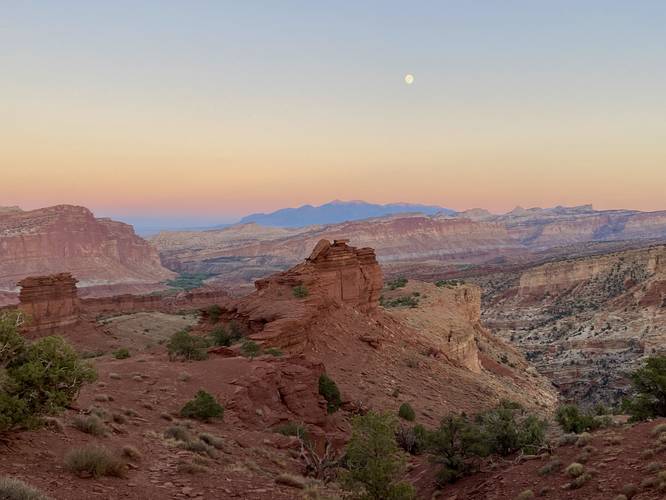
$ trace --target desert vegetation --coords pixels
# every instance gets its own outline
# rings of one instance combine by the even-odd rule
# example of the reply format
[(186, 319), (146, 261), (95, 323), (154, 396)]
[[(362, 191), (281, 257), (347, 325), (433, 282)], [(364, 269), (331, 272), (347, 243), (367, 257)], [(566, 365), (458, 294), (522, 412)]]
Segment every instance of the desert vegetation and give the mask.
[(186, 403), (181, 410), (180, 413), (181, 417), (191, 418), (204, 421), (208, 421), (215, 417), (223, 418), (224, 409), (212, 395), (203, 390), (199, 390), (193, 399)]
[(628, 398), (623, 401), (623, 408), (631, 417), (632, 421), (638, 421), (656, 417), (666, 417), (666, 356), (655, 356), (647, 359), (644, 365), (633, 372), (630, 377), (634, 394), (632, 397)]
[(81, 360), (75, 351), (60, 337), (48, 336), (33, 342), (26, 341), (18, 331), (22, 323), (22, 317), (18, 314), (2, 314), (0, 318), (0, 390), (0, 432), (11, 430), (17, 426), (31, 426), (39, 423), (39, 417), (61, 411), (74, 400), (83, 384), (96, 380), (95, 369)]
[(322, 395), (327, 402), (327, 410), (329, 414), (337, 411), (341, 405), (341, 396), (337, 384), (325, 373), (319, 377), (319, 394)]

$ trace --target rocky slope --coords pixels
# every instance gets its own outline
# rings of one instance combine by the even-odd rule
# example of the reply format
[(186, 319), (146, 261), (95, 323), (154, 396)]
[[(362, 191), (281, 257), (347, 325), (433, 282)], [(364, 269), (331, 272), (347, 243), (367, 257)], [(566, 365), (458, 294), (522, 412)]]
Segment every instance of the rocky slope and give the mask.
[(627, 387), (625, 376), (643, 356), (664, 351), (666, 344), (666, 246), (658, 245), (646, 248), (572, 259), (557, 260), (518, 272), (496, 274), (479, 279), (485, 290), (483, 319), (496, 333), (518, 345), (541, 372), (553, 380), (565, 396), (589, 404), (600, 400), (608, 403), (617, 402)]
[(337, 239), (347, 237), (361, 245), (374, 248), (388, 275), (403, 274), (424, 279), (463, 275), (478, 271), (524, 265), (555, 256), (568, 256), (587, 252), (590, 246), (601, 245), (618, 247), (649, 240), (660, 242), (666, 241), (666, 212), (641, 212), (625, 210), (596, 211), (588, 206), (570, 208), (560, 207), (549, 209), (517, 209), (503, 215), (496, 215), (477, 209), (450, 216), (396, 215), (329, 225), (298, 228), (267, 228), (253, 224), (238, 225), (216, 231), (194, 232), (164, 232), (152, 239), (166, 267), (178, 271), (217, 273), (217, 281), (238, 285), (289, 267), (306, 257), (310, 249), (320, 238)]
[(16, 209), (0, 211), (0, 292), (15, 292), (19, 281), (29, 276), (69, 272), (79, 280), (79, 287), (105, 286), (107, 294), (113, 292), (108, 285), (140, 286), (154, 285), (174, 275), (162, 266), (156, 251), (149, 243), (135, 235), (131, 226), (108, 219), (97, 219), (87, 208), (64, 205), (29, 211)]
[[(252, 360), (239, 354), (239, 345), (210, 348), (208, 360), (192, 362), (169, 361), (164, 342), (177, 326), (191, 324), (187, 314), (142, 313), (118, 315), (127, 301), (120, 301), (114, 315), (100, 317), (98, 310), (86, 312), (86, 301), (80, 301), (80, 321), (62, 332), (80, 352), (86, 352), (99, 372), (99, 382), (84, 388), (77, 402), (48, 428), (18, 432), (5, 439), (12, 453), (0, 453), (0, 473), (19, 477), (43, 489), (56, 499), (81, 500), (91, 498), (225, 498), (276, 499), (337, 497), (338, 490), (319, 481), (301, 479), (303, 491), (279, 480), (286, 473), (299, 476), (305, 472), (300, 441), (277, 431), (288, 422), (302, 424), (320, 448), (328, 441), (339, 451), (349, 435), (351, 417), (369, 409), (394, 412), (406, 401), (414, 407), (419, 424), (436, 425), (444, 414), (454, 411), (478, 412), (496, 404), (501, 399), (514, 399), (543, 414), (552, 410), (557, 398), (550, 383), (531, 369), (519, 353), (501, 340), (493, 339), (480, 323), (479, 289), (471, 284), (447, 289), (413, 282), (405, 288), (382, 291), (382, 272), (372, 249), (350, 247), (346, 241), (320, 241), (305, 261), (290, 270), (257, 282), (255, 292), (241, 298), (212, 296), (192, 334), (203, 335), (234, 320), (249, 338), (262, 345), (281, 347), (283, 356), (260, 355)], [(63, 469), (63, 458), (69, 449), (91, 442), (115, 451), (132, 444), (142, 458), (132, 458), (125, 478), (88, 478), (75, 476)], [(202, 423), (181, 418), (179, 408), (202, 388), (224, 403), (224, 418)], [(179, 423), (192, 437), (205, 433), (216, 436), (216, 448), (204, 455), (165, 436), (164, 431)], [(339, 385), (342, 398), (342, 409), (330, 415), (318, 387), (319, 376), (325, 372)], [(387, 297), (418, 292), (422, 301), (414, 308), (383, 308), (378, 300), (383, 292)], [(106, 433), (98, 436), (83, 433), (74, 426), (75, 418), (92, 413), (101, 416)], [(39, 283), (30, 282), (24, 299), (41, 301)], [(111, 353), (122, 347), (130, 350), (131, 357), (117, 360)], [(214, 315), (209, 305), (220, 306)]]

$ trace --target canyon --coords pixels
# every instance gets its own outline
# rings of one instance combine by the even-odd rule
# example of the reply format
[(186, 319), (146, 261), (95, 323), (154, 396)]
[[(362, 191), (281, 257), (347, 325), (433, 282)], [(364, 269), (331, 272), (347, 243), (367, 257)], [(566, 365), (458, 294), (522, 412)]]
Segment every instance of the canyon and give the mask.
[(161, 265), (158, 253), (150, 244), (135, 234), (131, 226), (108, 219), (97, 219), (87, 208), (67, 205), (60, 205), (41, 209), (24, 211), (14, 207), (0, 211), (0, 304), (18, 302), (18, 282), (27, 277), (67, 272), (75, 275), (82, 295), (113, 295), (124, 292), (145, 293), (166, 288), (160, 283), (175, 275)]
[(642, 248), (582, 257), (557, 260), (517, 271), (496, 273), (472, 279), (483, 287), (483, 321), (493, 332), (520, 347), (537, 369), (553, 381), (565, 398), (587, 405), (598, 403), (616, 405), (628, 390), (628, 375), (646, 356), (666, 353), (666, 245), (655, 245)]
[(543, 209), (516, 209), (506, 214), (497, 215), (478, 209), (447, 215), (401, 214), (321, 226), (309, 226), (298, 228), (264, 227), (254, 223), (241, 224), (218, 230), (181, 232), (162, 232), (150, 240), (158, 249), (164, 266), (177, 272), (199, 272), (214, 275), (210, 281), (235, 287), (248, 287), (256, 279), (287, 268), (306, 257), (310, 249), (322, 238), (333, 239), (348, 238), (360, 245), (374, 248), (386, 274), (390, 276), (405, 275), (428, 280), (477, 274), (535, 263), (558, 257), (574, 256), (666, 241), (666, 212), (642, 212), (626, 210), (597, 211), (588, 206)]

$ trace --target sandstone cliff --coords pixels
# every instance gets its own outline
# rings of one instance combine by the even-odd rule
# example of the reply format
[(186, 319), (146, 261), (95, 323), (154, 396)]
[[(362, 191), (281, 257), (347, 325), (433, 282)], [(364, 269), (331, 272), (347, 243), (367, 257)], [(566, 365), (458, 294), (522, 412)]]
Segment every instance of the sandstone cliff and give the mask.
[(106, 219), (96, 219), (90, 211), (82, 207), (61, 205), (30, 211), (13, 210), (0, 213), (0, 290), (16, 292), (19, 281), (29, 276), (45, 275), (69, 271), (79, 282), (79, 288), (97, 285), (134, 284), (156, 284), (175, 274), (161, 266), (157, 252), (149, 243), (137, 236), (130, 225)]

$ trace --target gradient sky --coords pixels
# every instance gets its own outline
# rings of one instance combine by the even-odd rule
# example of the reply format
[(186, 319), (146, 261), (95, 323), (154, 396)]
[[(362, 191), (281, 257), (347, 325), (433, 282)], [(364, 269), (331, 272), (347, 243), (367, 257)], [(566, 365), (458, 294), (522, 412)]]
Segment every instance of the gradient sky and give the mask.
[[(243, 214), (340, 198), (382, 202), (408, 201), (438, 204), (456, 209), (480, 207), (502, 212), (517, 206), (544, 206), (592, 203), (598, 208), (666, 209), (666, 1), (455, 1), (423, 2), (127, 1), (97, 2), (3, 2), (0, 18), (0, 204), (31, 208), (59, 203), (82, 204), (99, 214), (225, 222)], [(407, 72), (417, 79), (410, 87), (403, 82)]]

